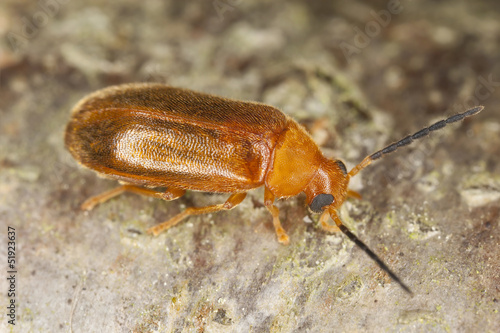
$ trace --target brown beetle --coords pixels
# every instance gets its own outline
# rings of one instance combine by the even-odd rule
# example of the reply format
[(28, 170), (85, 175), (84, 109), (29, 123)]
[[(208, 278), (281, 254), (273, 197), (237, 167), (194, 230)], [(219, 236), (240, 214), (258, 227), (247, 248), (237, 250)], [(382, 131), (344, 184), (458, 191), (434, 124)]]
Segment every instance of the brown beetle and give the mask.
[[(341, 161), (326, 159), (305, 129), (292, 119), (274, 107), (259, 103), (238, 101), (159, 84), (127, 84), (103, 89), (87, 96), (74, 107), (71, 119), (66, 129), (65, 142), (67, 148), (78, 162), (105, 177), (120, 180), (124, 185), (91, 198), (82, 204), (82, 209), (89, 210), (98, 204), (126, 191), (168, 200), (178, 199), (188, 190), (231, 194), (225, 203), (206, 207), (191, 207), (167, 221), (147, 230), (155, 235), (173, 226), (188, 216), (231, 209), (240, 203), (251, 189), (265, 186), (264, 203), (273, 216), (273, 223), (279, 242), (288, 245), (289, 239), (279, 220), (279, 210), (274, 204), (275, 198), (287, 198), (304, 192), (310, 209), (315, 213), (321, 213), (320, 222), (323, 229), (329, 232), (342, 231), (368, 254), (383, 269), (409, 293), (408, 287), (370, 250), (342, 224), (337, 212), (347, 196), (360, 197), (356, 192), (348, 190), (349, 180), (374, 160), (451, 123), (480, 112), (484, 107), (477, 107), (438, 122), (367, 157), (349, 172)], [(154, 187), (167, 187), (166, 191), (156, 191)], [(328, 223), (329, 216), (334, 220), (335, 226)]]

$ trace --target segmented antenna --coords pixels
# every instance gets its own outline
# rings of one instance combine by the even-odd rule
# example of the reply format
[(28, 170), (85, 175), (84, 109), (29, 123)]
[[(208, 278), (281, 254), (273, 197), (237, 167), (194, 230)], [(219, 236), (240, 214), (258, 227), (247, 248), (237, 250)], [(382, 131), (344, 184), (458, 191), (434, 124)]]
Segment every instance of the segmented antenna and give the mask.
[(396, 274), (392, 272), (390, 268), (366, 245), (344, 225), (340, 219), (335, 211), (331, 211), (330, 215), (336, 224), (342, 232), (358, 246), (384, 271), (408, 293), (411, 295), (414, 295), (410, 289), (406, 284), (402, 282)]
[[(463, 120), (465, 118), (476, 114), (483, 110), (484, 106), (477, 106), (462, 113), (454, 115), (446, 119), (439, 121), (428, 127), (424, 128), (417, 132), (389, 145), (386, 147), (366, 157), (348, 173), (348, 177), (353, 177), (360, 171), (369, 165), (373, 161), (395, 151), (399, 148), (410, 144), (414, 141), (422, 138), (426, 136), (431, 132), (444, 128), (448, 124)], [(412, 294), (411, 290), (400, 280), (396, 274), (392, 272), (386, 264), (344, 225), (338, 216), (336, 210), (330, 210), (330, 215), (340, 230), (358, 246), (384, 271), (408, 293)]]
[(370, 164), (372, 161), (380, 158), (387, 154), (391, 153), (395, 151), (399, 148), (410, 144), (414, 141), (422, 138), (426, 136), (431, 132), (444, 128), (448, 124), (463, 120), (465, 118), (477, 114), (485, 108), (482, 106), (477, 106), (464, 112), (450, 117), (444, 120), (439, 121), (430, 126), (423, 129), (398, 141), (393, 143), (382, 149), (368, 156), (360, 163), (349, 172), (349, 176), (352, 177), (358, 173), (361, 170)]

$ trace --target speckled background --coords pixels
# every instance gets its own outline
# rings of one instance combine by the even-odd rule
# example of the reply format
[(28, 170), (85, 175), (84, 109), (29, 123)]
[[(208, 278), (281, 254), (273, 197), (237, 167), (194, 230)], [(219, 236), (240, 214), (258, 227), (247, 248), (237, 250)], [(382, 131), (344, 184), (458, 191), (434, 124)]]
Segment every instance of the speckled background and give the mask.
[[(496, 1), (249, 1), (245, 0), (169, 1), (134, 1), (2, 0), (0, 7), (0, 264), (0, 332), (350, 332), (354, 331), (457, 332), (500, 332), (499, 216), (500, 212), (500, 4)], [(327, 156), (342, 159), (350, 169), (366, 155), (437, 120), (479, 103), (487, 107), (481, 114), (443, 130), (370, 166), (351, 181), (352, 188), (360, 192), (364, 199), (347, 201), (341, 209), (342, 220), (363, 240), (414, 290), (411, 298), (342, 234), (328, 235), (320, 229), (304, 204), (304, 195), (278, 202), (282, 221), (292, 240), (288, 247), (277, 243), (269, 214), (263, 205), (263, 189), (253, 191), (241, 205), (230, 212), (194, 217), (154, 239), (143, 231), (188, 207), (224, 202), (227, 196), (192, 193), (171, 203), (126, 193), (84, 214), (78, 207), (88, 197), (117, 186), (78, 166), (63, 146), (63, 132), (72, 106), (87, 93), (109, 85), (137, 81), (159, 82), (240, 99), (261, 101), (278, 107), (306, 126)], [(17, 228), (17, 326), (7, 324), (6, 226)]]

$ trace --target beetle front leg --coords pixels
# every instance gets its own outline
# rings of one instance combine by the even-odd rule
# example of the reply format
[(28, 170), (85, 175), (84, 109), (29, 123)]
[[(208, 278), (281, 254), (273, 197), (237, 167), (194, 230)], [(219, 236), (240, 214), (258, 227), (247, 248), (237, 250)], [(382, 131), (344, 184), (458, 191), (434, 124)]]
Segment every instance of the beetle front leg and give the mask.
[(348, 189), (347, 193), (347, 197), (348, 197), (361, 200), (362, 199), (362, 195), (359, 193), (353, 190)]
[(197, 215), (216, 212), (222, 210), (229, 210), (233, 208), (242, 202), (246, 196), (246, 193), (234, 193), (229, 197), (225, 203), (221, 204), (203, 207), (190, 207), (186, 209), (182, 212), (167, 221), (150, 228), (146, 232), (155, 236), (175, 225), (184, 219), (191, 215)]
[(322, 229), (330, 233), (339, 232), (340, 230), (338, 226), (336, 225), (329, 224), (328, 222), (330, 218), (330, 213), (329, 215), (328, 209), (325, 209), (321, 215), (320, 220), (319, 219)]
[(289, 245), (289, 238), (286, 232), (281, 225), (279, 218), (279, 210), (274, 204), (275, 197), (269, 189), (265, 186), (264, 200), (264, 204), (271, 213), (273, 217), (273, 223), (279, 242), (285, 245)]
[(169, 188), (164, 191), (159, 191), (151, 189), (141, 187), (133, 185), (123, 185), (92, 197), (86, 200), (81, 206), (81, 210), (91, 210), (97, 205), (109, 200), (125, 192), (130, 192), (151, 197), (163, 199), (168, 201), (176, 199), (184, 195), (185, 191), (186, 190), (174, 188)]

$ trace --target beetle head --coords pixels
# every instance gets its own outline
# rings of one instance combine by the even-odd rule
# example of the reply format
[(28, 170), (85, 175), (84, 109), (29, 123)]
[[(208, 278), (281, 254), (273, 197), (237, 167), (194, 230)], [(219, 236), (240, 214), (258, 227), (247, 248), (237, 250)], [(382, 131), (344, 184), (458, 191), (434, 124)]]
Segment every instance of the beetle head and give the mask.
[(347, 189), (349, 181), (349, 176), (343, 162), (339, 160), (331, 160), (325, 159), (320, 166), (315, 176), (308, 185), (304, 191), (307, 198), (306, 200), (312, 212), (317, 213), (321, 213), (326, 206), (336, 209), (340, 207), (345, 199), (347, 193)]

